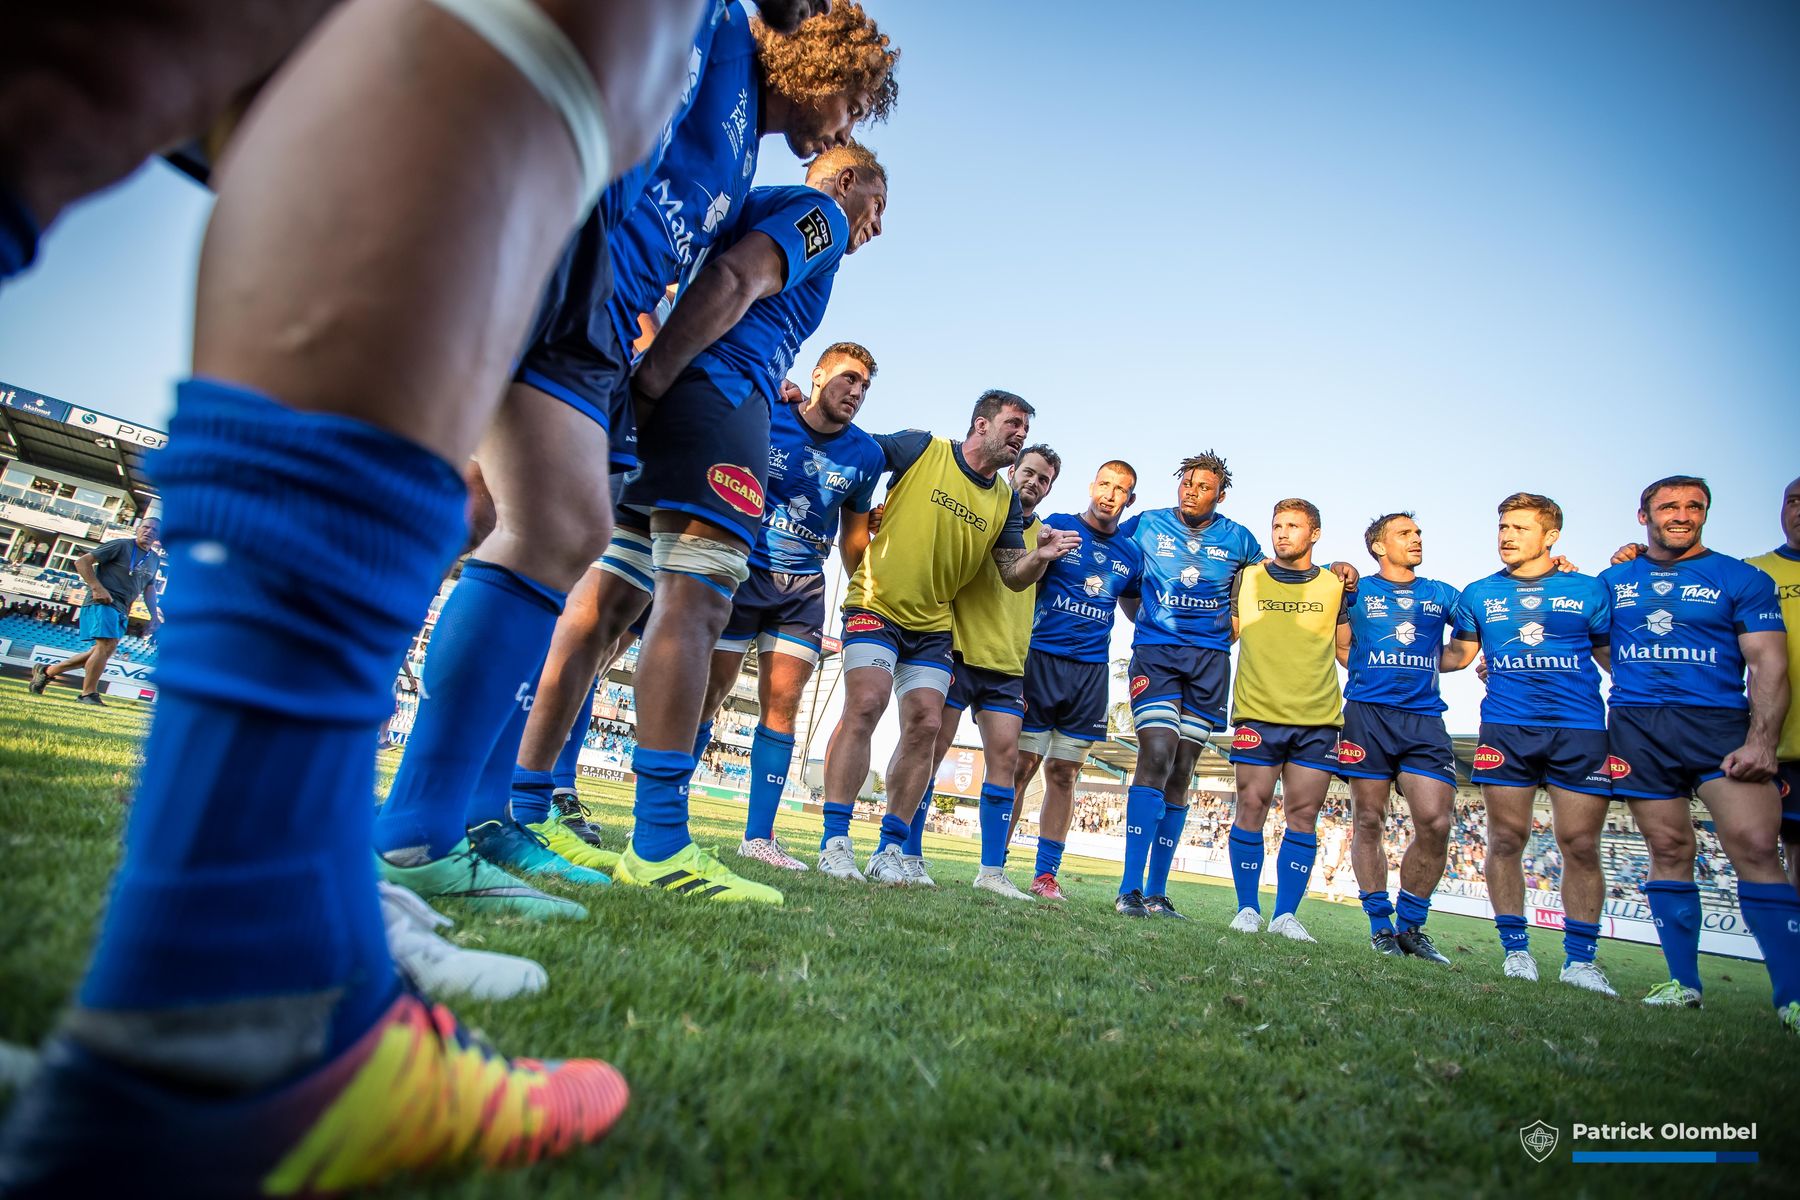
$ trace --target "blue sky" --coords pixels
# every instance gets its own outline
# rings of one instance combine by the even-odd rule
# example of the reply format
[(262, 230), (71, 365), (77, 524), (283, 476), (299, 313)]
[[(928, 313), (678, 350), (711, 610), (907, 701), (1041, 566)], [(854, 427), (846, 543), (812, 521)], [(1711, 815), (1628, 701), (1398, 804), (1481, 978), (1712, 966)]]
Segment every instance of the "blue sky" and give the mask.
[[(1096, 464), (1116, 455), (1140, 467), (1140, 507), (1172, 503), (1174, 463), (1205, 447), (1226, 454), (1239, 481), (1224, 509), (1264, 537), (1273, 500), (1303, 494), (1324, 509), (1323, 552), (1367, 565), (1359, 530), (1378, 511), (1414, 508), (1426, 533), (1426, 572), (1460, 585), (1493, 569), (1494, 503), (1512, 490), (1546, 491), (1568, 510), (1564, 550), (1593, 570), (1634, 530), (1635, 498), (1644, 481), (1679, 470), (1708, 475), (1717, 490), (1709, 543), (1742, 554), (1775, 544), (1780, 489), (1800, 471), (1800, 150), (1790, 116), (1800, 110), (1800, 21), (1791, 5), (1657, 3), (969, 5), (920, 0), (869, 0), (902, 50), (900, 102), (892, 121), (867, 133), (892, 175), (885, 234), (843, 265), (828, 319), (797, 368), (831, 340), (863, 341), (881, 363), (863, 423), (959, 432), (980, 389), (1005, 386), (1039, 407), (1034, 434), (1065, 454), (1065, 476), (1045, 508), (1078, 508)], [(191, 279), (207, 205), (202, 193), (159, 166), (70, 213), (52, 232), (36, 271), (0, 294), (0, 379), (130, 419), (162, 422), (188, 350)], [(802, 170), (774, 140), (765, 143), (759, 182), (797, 182)], [(1474, 729), (1477, 684), (1449, 682), (1453, 727)]]

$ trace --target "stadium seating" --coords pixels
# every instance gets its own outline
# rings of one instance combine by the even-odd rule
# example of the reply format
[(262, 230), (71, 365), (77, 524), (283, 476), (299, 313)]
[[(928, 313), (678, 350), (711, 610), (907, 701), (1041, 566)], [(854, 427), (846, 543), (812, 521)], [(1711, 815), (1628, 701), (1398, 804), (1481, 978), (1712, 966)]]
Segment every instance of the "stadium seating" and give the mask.
[[(0, 618), (0, 638), (12, 640), (18, 653), (28, 653), (33, 645), (49, 646), (73, 654), (85, 649), (88, 644), (75, 625), (52, 624), (14, 613)], [(158, 656), (155, 640), (136, 635), (129, 635), (121, 640), (120, 646), (135, 663), (154, 665)]]

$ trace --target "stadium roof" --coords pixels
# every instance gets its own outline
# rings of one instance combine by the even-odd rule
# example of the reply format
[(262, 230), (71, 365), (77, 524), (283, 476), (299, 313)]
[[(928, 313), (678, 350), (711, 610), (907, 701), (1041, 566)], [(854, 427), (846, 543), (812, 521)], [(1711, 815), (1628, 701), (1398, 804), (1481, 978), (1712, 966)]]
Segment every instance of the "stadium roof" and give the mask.
[(167, 444), (166, 432), (124, 421), (0, 381), (0, 454), (33, 466), (118, 486), (130, 493), (139, 512), (146, 511), (157, 493), (144, 468), (148, 453)]

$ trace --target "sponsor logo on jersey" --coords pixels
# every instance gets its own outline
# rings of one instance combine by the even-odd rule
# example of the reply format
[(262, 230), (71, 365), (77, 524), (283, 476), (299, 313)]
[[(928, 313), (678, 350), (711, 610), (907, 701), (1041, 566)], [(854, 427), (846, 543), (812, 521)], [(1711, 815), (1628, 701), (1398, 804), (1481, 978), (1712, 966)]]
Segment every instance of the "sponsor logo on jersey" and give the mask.
[(795, 222), (795, 229), (802, 235), (804, 257), (808, 262), (830, 248), (833, 244), (832, 233), (829, 222), (820, 207), (815, 206)]
[(1292, 613), (1311, 612), (1324, 612), (1324, 604), (1314, 601), (1293, 601), (1262, 599), (1258, 602), (1259, 611)]
[(1394, 637), (1401, 645), (1410, 645), (1415, 641), (1417, 634), (1415, 625), (1410, 621), (1403, 621), (1394, 627)]
[(1536, 646), (1542, 644), (1544, 637), (1544, 627), (1540, 622), (1532, 621), (1521, 625), (1519, 629), (1518, 640), (1529, 646)]
[(844, 628), (846, 634), (852, 634), (877, 631), (884, 628), (885, 624), (881, 618), (869, 613), (857, 613), (846, 620)]
[[(1371, 617), (1379, 617), (1388, 615), (1385, 601), (1382, 597), (1372, 594), (1365, 597), (1364, 602), (1366, 614)], [(1405, 606), (1410, 606), (1410, 600), (1408, 600)]]
[(1557, 597), (1552, 599), (1552, 611), (1567, 611), (1581, 614), (1585, 608), (1585, 602), (1579, 598)]
[(712, 197), (702, 220), (702, 232), (710, 234), (716, 230), (729, 213), (731, 206), (731, 197), (728, 192), (722, 191), (717, 195)]
[(1666, 610), (1658, 609), (1649, 614), (1645, 620), (1645, 628), (1651, 633), (1659, 637), (1668, 635), (1674, 629), (1674, 620), (1672, 614)]
[(1206, 549), (1206, 553), (1209, 558), (1220, 561), (1227, 561), (1230, 557), (1229, 553), (1223, 548), (1209, 545)]
[(707, 477), (709, 485), (728, 505), (749, 516), (760, 516), (764, 506), (763, 492), (752, 473), (739, 466), (721, 463), (712, 465), (708, 470)]
[(1638, 597), (1638, 583), (1618, 583), (1613, 585), (1615, 607), (1626, 607), (1634, 605)]
[(1197, 567), (1189, 566), (1180, 571), (1179, 580), (1182, 586), (1190, 588), (1196, 585), (1199, 580), (1199, 572)]
[(1145, 675), (1138, 675), (1132, 679), (1130, 686), (1130, 697), (1133, 699), (1137, 698), (1149, 685), (1149, 678)]
[(1475, 751), (1472, 761), (1474, 769), (1480, 771), (1490, 771), (1495, 770), (1503, 766), (1506, 760), (1504, 755), (1496, 749), (1483, 743)]
[(964, 522), (978, 530), (985, 532), (988, 527), (987, 519), (972, 511), (959, 501), (940, 489), (933, 489), (930, 498), (931, 502), (945, 509)]
[(1173, 557), (1176, 552), (1176, 546), (1173, 536), (1165, 534), (1156, 534), (1157, 546), (1155, 554), (1160, 557)]
[(1084, 579), (1083, 587), (1088, 596), (1099, 596), (1104, 589), (1105, 582), (1103, 577), (1097, 574), (1091, 574)]
[(1484, 601), (1484, 616), (1490, 619), (1507, 617), (1508, 612), (1508, 601), (1504, 598), (1492, 598)]
[(1681, 589), (1681, 600), (1708, 603), (1716, 603), (1722, 596), (1722, 590), (1717, 588), (1710, 588), (1697, 585), (1684, 585)]
[(768, 468), (771, 475), (784, 476), (787, 467), (790, 451), (786, 449), (778, 449), (772, 446), (769, 451)]
[(1234, 734), (1232, 745), (1233, 751), (1250, 750), (1260, 747), (1264, 739), (1254, 727), (1239, 727)]
[(1632, 768), (1628, 761), (1616, 755), (1609, 755), (1606, 760), (1604, 768), (1604, 773), (1615, 781), (1623, 779), (1631, 774)]
[(1350, 765), (1361, 762), (1366, 758), (1366, 752), (1364, 748), (1355, 743), (1347, 741), (1339, 741), (1337, 758), (1340, 765)]

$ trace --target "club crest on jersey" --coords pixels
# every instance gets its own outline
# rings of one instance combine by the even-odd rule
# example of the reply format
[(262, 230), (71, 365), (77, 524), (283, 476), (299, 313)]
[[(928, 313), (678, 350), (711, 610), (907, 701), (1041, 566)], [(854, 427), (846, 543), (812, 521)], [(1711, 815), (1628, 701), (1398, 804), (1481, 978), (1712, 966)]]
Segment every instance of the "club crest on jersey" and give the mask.
[(1403, 610), (1409, 610), (1413, 607), (1414, 601), (1411, 596), (1398, 596), (1395, 603)]
[(1476, 750), (1472, 759), (1474, 769), (1480, 771), (1490, 771), (1498, 769), (1506, 763), (1505, 757), (1498, 749), (1482, 743)]
[(1670, 594), (1674, 589), (1674, 584), (1668, 580), (1657, 580), (1652, 585), (1652, 589), (1658, 596), (1665, 596)]
[(844, 628), (846, 634), (852, 634), (877, 631), (884, 628), (884, 622), (877, 616), (867, 613), (858, 613), (848, 618), (845, 623)]
[(1239, 727), (1234, 734), (1232, 745), (1233, 751), (1244, 751), (1256, 749), (1261, 746), (1263, 739), (1259, 732), (1251, 727)]
[(802, 235), (804, 258), (809, 261), (832, 246), (833, 242), (830, 225), (821, 208), (816, 206), (795, 222), (795, 229)]
[(1364, 748), (1355, 743), (1347, 741), (1339, 741), (1337, 760), (1342, 765), (1351, 765), (1363, 761), (1366, 757), (1366, 752)]
[(1632, 768), (1628, 761), (1616, 755), (1608, 755), (1603, 772), (1615, 781), (1624, 779), (1631, 774)]
[(708, 482), (713, 491), (731, 507), (749, 516), (760, 516), (764, 506), (763, 492), (752, 473), (737, 465), (717, 463), (711, 466), (707, 473)]
[(1193, 566), (1187, 566), (1180, 572), (1179, 579), (1182, 586), (1190, 588), (1196, 585), (1199, 579), (1199, 570)]
[(1665, 610), (1659, 609), (1649, 614), (1645, 620), (1645, 628), (1651, 633), (1659, 637), (1668, 635), (1674, 629), (1674, 620), (1672, 614)]
[(1086, 576), (1083, 586), (1086, 593), (1090, 596), (1099, 596), (1104, 588), (1104, 578), (1097, 574)]
[(1149, 685), (1149, 680), (1147, 676), (1143, 675), (1138, 675), (1132, 679), (1130, 687), (1130, 697), (1135, 700)]
[(1092, 552), (1092, 560), (1097, 564), (1101, 563), (1106, 561), (1106, 552), (1096, 547)]
[(1542, 602), (1542, 597), (1535, 595), (1527, 595), (1520, 598), (1521, 606), (1529, 610), (1535, 610), (1541, 606)]
[(1186, 547), (1189, 553), (1199, 553), (1202, 544), (1197, 540), (1193, 539), (1189, 539), (1186, 543)]

